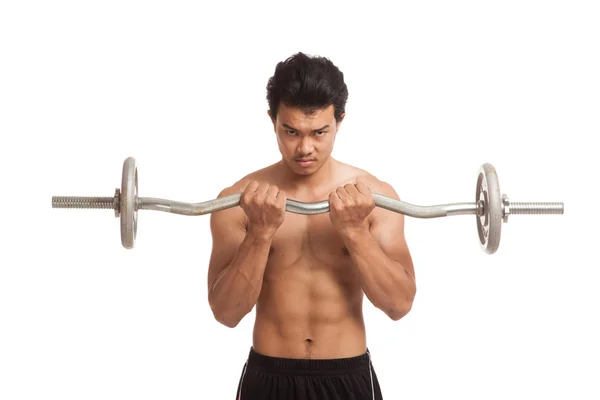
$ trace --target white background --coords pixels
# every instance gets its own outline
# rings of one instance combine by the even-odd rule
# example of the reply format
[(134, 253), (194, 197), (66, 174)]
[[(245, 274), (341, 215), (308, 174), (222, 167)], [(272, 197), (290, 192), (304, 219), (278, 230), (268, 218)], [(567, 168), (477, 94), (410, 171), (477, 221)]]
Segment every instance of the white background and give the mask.
[(276, 141), (266, 111), (266, 84), (277, 63), (298, 51), (329, 57), (344, 72), (351, 96), (333, 156), (366, 169), (394, 186), (404, 201), (420, 204), (473, 201), (478, 167), (488, 161), (497, 167), (502, 191), (516, 201), (565, 201), (564, 216), (514, 217), (504, 227), (499, 253), (489, 257), (479, 249), (474, 216), (424, 220), (406, 218), (406, 233), (415, 263), (419, 291), (411, 314), (396, 323), (365, 301), (369, 345), (386, 399), (600, 399), (598, 212), (598, 149), (600, 90), (600, 13), (593, 1), (474, 1), (390, 3), (253, 2), (61, 1), (50, 2), (6, 1), (0, 7), (0, 153), (3, 215), (0, 219), (0, 399), (233, 399), (250, 343), (254, 311), (233, 330), (216, 323), (207, 304), (206, 277), (211, 241), (207, 217), (188, 217), (148, 211), (140, 212), (136, 248), (128, 251), (120, 246), (118, 221), (110, 211), (52, 210), (51, 195), (112, 195), (120, 183), (121, 164), (128, 155), (138, 159), (140, 195), (195, 202), (211, 199), (241, 176), (278, 160)]

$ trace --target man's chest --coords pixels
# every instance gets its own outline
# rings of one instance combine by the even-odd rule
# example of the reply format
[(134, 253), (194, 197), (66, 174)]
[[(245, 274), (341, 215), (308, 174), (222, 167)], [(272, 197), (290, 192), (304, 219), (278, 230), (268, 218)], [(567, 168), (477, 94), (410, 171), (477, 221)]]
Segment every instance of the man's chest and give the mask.
[(273, 239), (269, 259), (269, 265), (276, 266), (289, 266), (300, 263), (307, 263), (315, 267), (332, 268), (346, 266), (350, 261), (349, 253), (341, 236), (333, 227), (328, 213), (313, 215), (301, 215), (287, 212), (285, 221), (278, 230)]

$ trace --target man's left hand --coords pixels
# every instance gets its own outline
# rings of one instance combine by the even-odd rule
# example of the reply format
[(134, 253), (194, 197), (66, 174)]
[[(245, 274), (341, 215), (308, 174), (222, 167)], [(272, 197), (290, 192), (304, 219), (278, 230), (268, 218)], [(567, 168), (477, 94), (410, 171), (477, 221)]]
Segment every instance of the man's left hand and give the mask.
[(336, 230), (343, 234), (351, 233), (369, 228), (368, 216), (375, 207), (375, 203), (371, 193), (367, 185), (361, 181), (356, 184), (346, 184), (345, 186), (339, 187), (329, 195), (330, 213), (330, 217), (333, 225)]

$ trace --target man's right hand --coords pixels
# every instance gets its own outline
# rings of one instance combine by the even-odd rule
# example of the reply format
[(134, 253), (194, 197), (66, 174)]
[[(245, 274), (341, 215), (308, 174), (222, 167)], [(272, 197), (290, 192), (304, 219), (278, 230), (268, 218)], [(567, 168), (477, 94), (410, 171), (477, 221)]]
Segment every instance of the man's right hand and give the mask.
[(255, 181), (251, 181), (246, 187), (243, 192), (240, 199), (240, 205), (248, 217), (249, 221), (248, 230), (252, 233), (271, 238), (282, 224), (284, 220), (286, 211), (286, 197), (284, 192), (279, 190), (277, 186), (264, 183), (259, 183)]

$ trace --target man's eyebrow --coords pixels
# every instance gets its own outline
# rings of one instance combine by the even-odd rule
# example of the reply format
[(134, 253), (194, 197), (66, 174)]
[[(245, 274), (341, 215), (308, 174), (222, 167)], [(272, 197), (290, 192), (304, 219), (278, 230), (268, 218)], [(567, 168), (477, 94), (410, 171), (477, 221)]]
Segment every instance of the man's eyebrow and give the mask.
[[(312, 132), (319, 132), (324, 130), (328, 128), (329, 128), (329, 124), (326, 125), (320, 128), (312, 130), (314, 131)], [(282, 126), (287, 129), (294, 130), (292, 131), (297, 131), (297, 129), (292, 127), (289, 125), (285, 123), (283, 123)]]

